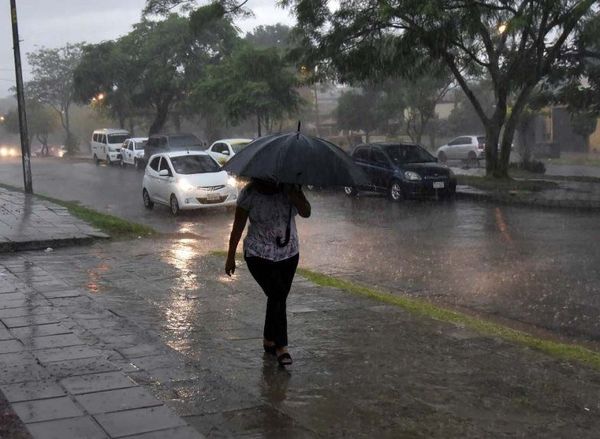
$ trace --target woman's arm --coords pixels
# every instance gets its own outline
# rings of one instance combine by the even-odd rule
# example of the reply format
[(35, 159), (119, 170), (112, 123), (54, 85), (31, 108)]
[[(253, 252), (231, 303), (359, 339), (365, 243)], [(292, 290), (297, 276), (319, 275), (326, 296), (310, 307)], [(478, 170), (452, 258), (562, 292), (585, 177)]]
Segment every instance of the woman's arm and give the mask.
[(311, 213), (311, 206), (304, 194), (299, 186), (290, 186), (287, 192), (288, 197), (291, 202), (296, 208), (298, 212), (301, 217), (306, 218), (310, 217)]
[(248, 212), (240, 207), (236, 207), (235, 216), (229, 242), (228, 254), (225, 266), (225, 271), (228, 276), (231, 276), (235, 271), (235, 257), (238, 244), (240, 240), (248, 218)]

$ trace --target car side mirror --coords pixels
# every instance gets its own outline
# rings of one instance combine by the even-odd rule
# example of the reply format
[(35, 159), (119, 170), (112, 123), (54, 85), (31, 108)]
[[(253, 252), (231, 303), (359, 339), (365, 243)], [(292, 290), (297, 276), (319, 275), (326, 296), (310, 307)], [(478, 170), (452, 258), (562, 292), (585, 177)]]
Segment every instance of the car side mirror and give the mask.
[(159, 171), (158, 175), (162, 177), (168, 177), (169, 175), (169, 171), (165, 169)]

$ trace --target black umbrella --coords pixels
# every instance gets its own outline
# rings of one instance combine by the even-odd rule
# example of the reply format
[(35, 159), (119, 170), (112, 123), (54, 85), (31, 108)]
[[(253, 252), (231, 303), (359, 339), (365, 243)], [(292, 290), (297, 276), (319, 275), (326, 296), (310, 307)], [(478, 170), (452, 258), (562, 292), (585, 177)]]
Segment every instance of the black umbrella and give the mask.
[(304, 135), (299, 132), (271, 135), (259, 138), (250, 143), (228, 161), (224, 166), (225, 170), (238, 176), (249, 177), (280, 183), (321, 186), (358, 186), (367, 184), (366, 177), (360, 168), (355, 165), (351, 157), (333, 143), (323, 139)]

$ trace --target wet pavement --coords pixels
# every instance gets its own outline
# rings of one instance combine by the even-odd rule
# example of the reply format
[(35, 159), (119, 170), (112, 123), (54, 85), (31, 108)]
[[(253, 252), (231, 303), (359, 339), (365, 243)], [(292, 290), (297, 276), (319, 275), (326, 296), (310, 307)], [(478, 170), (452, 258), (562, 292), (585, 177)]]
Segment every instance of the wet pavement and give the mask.
[[(593, 213), (546, 210), (467, 202), (444, 203), (412, 201), (396, 205), (379, 196), (366, 196), (350, 199), (338, 193), (312, 192), (308, 194), (313, 204), (313, 217), (307, 220), (299, 219), (303, 265), (308, 267), (386, 289), (392, 293), (426, 298), (433, 301), (580, 339), (597, 341), (600, 337), (600, 323), (597, 318), (600, 310), (600, 249), (591, 243), (600, 242), (599, 214)], [(153, 226), (164, 232), (187, 232), (195, 236), (194, 251), (225, 250), (232, 221), (232, 213), (221, 209), (188, 213), (173, 219), (167, 208), (157, 207), (151, 212), (143, 208), (138, 192), (142, 173), (135, 170), (93, 165), (86, 162), (65, 162), (48, 160), (43, 163), (34, 161), (34, 175), (36, 183), (51, 195), (82, 201), (85, 205)], [(19, 177), (19, 169), (1, 166), (0, 180), (4, 181)], [(68, 175), (72, 184), (64, 185), (64, 175)]]
[[(29, 252), (0, 257), (4, 297), (11, 284), (36, 302), (25, 309), (15, 308), (0, 317), (6, 327), (2, 349), (2, 388), (30, 430), (40, 432), (52, 421), (57, 428), (77, 422), (78, 428), (100, 427), (115, 438), (158, 425), (151, 412), (178, 427), (178, 418), (209, 438), (311, 438), (315, 437), (450, 438), (512, 437), (595, 438), (600, 427), (600, 373), (584, 366), (557, 361), (544, 354), (442, 322), (414, 316), (398, 308), (331, 288), (318, 287), (298, 276), (289, 299), (290, 349), (296, 363), (289, 369), (278, 368), (273, 357), (262, 352), (261, 337), (265, 298), (242, 264), (233, 280), (222, 274), (223, 258), (207, 255), (199, 240), (175, 240), (102, 243), (83, 248), (60, 249), (52, 254)], [(163, 432), (139, 437), (172, 437)]]
[(73, 217), (68, 213), (67, 209), (57, 205), (26, 194), (0, 188), (0, 252), (28, 249), (42, 249), (90, 242), (96, 238), (105, 238), (108, 236), (84, 222)]

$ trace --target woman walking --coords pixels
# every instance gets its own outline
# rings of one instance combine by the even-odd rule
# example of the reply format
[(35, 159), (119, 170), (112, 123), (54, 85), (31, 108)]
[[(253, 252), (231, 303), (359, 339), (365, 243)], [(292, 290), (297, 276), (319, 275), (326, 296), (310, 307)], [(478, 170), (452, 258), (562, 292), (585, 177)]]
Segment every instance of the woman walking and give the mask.
[(248, 219), (250, 223), (243, 247), (245, 260), (249, 270), (266, 295), (267, 299), (263, 346), (266, 352), (275, 354), (280, 365), (284, 366), (292, 364), (292, 359), (288, 351), (286, 302), (299, 260), (299, 249), (295, 218), (297, 214), (305, 218), (311, 215), (311, 207), (300, 188), (292, 185), (280, 185), (262, 180), (252, 179), (250, 183), (240, 192), (230, 239), (225, 271), (230, 276), (235, 272), (235, 256), (238, 244)]

